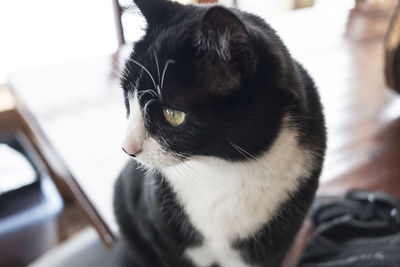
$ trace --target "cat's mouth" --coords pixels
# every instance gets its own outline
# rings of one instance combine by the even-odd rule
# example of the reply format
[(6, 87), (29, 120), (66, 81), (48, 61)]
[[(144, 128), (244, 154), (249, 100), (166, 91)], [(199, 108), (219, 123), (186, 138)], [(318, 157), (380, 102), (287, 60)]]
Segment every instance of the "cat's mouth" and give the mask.
[(182, 162), (183, 158), (179, 156), (164, 150), (158, 141), (151, 137), (146, 137), (143, 141), (140, 148), (134, 147), (132, 146), (128, 148), (124, 145), (122, 148), (124, 152), (145, 167), (149, 169), (156, 169), (161, 170), (175, 165)]
[(136, 156), (136, 154), (138, 154), (142, 151), (140, 151), (135, 154), (130, 154), (122, 145), (122, 150), (129, 156), (135, 158)]

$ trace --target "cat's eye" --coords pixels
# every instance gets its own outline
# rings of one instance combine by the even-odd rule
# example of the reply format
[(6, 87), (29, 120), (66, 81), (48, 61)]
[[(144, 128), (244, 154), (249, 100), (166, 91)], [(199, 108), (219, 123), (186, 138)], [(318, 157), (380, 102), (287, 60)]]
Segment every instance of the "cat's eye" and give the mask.
[(178, 126), (182, 124), (184, 122), (186, 115), (184, 112), (170, 109), (166, 108), (167, 109), (163, 109), (163, 112), (164, 116), (169, 123), (174, 126)]

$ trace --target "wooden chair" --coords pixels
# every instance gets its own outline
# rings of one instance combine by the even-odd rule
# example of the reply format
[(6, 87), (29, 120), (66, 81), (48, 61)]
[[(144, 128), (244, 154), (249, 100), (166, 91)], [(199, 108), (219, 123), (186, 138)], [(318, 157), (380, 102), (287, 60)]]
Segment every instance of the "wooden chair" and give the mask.
[(9, 135), (20, 131), (28, 140), (44, 164), (46, 169), (64, 200), (72, 199), (76, 200), (87, 216), (89, 220), (95, 227), (99, 233), (104, 244), (109, 248), (114, 240), (113, 234), (96, 210), (68, 169), (41, 129), (35, 118), (25, 106), (25, 105), (18, 100), (6, 85), (0, 85), (0, 134)]
[(45, 165), (50, 175), (53, 179), (57, 187), (64, 199), (71, 199), (71, 192), (68, 186), (60, 178), (62, 175), (62, 171), (54, 159), (54, 155), (43, 146), (45, 140), (41, 140), (40, 130), (36, 128), (34, 119), (30, 116), (21, 103), (20, 104), (6, 85), (0, 85), (0, 134), (5, 135), (11, 135), (16, 132), (22, 132), (32, 145)]

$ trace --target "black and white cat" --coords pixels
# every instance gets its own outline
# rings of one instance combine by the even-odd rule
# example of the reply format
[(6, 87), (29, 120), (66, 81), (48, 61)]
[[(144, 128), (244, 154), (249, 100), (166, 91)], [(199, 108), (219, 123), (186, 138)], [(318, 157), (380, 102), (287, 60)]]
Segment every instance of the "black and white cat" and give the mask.
[(326, 143), (324, 120), (318, 94), (312, 80), (306, 72), (290, 55), (274, 30), (258, 17), (238, 10), (215, 6), (184, 5), (164, 0), (135, 0), (148, 23), (144, 37), (134, 44), (134, 50), (127, 61), (122, 79), (129, 124), (124, 150), (135, 158), (125, 167), (116, 184), (114, 206), (122, 237), (118, 252), (119, 262), (122, 266), (154, 267), (163, 266), (219, 266), (224, 267), (279, 266), (300, 226), (314, 196), (323, 160)]

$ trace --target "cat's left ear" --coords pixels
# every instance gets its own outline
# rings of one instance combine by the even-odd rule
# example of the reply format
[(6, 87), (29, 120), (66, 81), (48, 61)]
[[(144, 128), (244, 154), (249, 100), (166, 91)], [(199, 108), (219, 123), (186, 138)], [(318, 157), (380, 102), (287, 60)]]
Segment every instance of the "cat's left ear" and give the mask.
[(177, 2), (173, 1), (165, 0), (133, 0), (138, 7), (142, 13), (147, 22), (150, 27), (161, 24), (173, 14), (177, 12), (175, 11), (183, 6)]
[(235, 14), (225, 8), (218, 6), (210, 8), (205, 14), (202, 21), (200, 31), (196, 41), (196, 47), (199, 53), (214, 57), (234, 65), (244, 78), (250, 78), (255, 72), (258, 59), (258, 55), (245, 26)]

